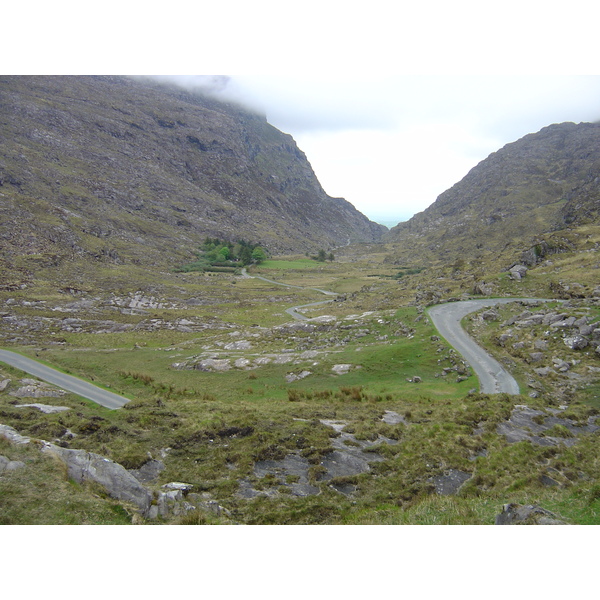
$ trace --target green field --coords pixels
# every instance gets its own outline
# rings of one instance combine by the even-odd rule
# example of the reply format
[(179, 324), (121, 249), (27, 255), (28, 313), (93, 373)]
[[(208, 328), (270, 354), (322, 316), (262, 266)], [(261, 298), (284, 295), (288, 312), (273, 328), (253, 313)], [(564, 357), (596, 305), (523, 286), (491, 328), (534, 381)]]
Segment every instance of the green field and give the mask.
[[(171, 518), (168, 522), (275, 524), (490, 524), (505, 503), (539, 503), (572, 523), (599, 523), (599, 467), (594, 434), (585, 435), (573, 447), (537, 446), (525, 441), (510, 445), (495, 428), (510, 417), (513, 406), (525, 404), (538, 409), (554, 409), (558, 402), (549, 394), (535, 399), (527, 396), (481, 395), (472, 372), (436, 333), (419, 304), (406, 302), (404, 293), (427, 273), (409, 273), (398, 282), (388, 277), (399, 269), (376, 263), (347, 259), (325, 264), (301, 258), (269, 261), (249, 272), (302, 287), (290, 288), (256, 279), (224, 274), (157, 274), (148, 294), (166, 305), (130, 312), (101, 299), (79, 312), (80, 330), (65, 330), (63, 319), (73, 315), (54, 309), (63, 298), (40, 287), (36, 306), (29, 291), (11, 292), (15, 303), (26, 299), (18, 314), (27, 322), (45, 324), (30, 343), (6, 346), (131, 398), (124, 408), (113, 412), (70, 394), (57, 400), (43, 400), (72, 408), (67, 412), (47, 415), (33, 409), (15, 408), (15, 398), (0, 392), (0, 422), (15, 427), (21, 434), (47, 440), (64, 440), (64, 431), (73, 432), (67, 446), (96, 452), (132, 469), (168, 453), (157, 486), (172, 481), (186, 481), (231, 511), (231, 517), (205, 515)], [(27, 478), (0, 477), (4, 523), (129, 523), (133, 517), (94, 486), (73, 486), (61, 469), (29, 448), (15, 452), (5, 443), (0, 452), (30, 463)], [(388, 440), (369, 450), (376, 459), (367, 471), (323, 480), (324, 466), (342, 434), (348, 448)], [(296, 476), (257, 475), (254, 466), (264, 460), (279, 461), (290, 455), (309, 461), (308, 480), (320, 493), (301, 497), (289, 493)], [(346, 290), (343, 299), (311, 309), (306, 316), (323, 318), (303, 323), (292, 321), (284, 309), (324, 299), (314, 288)], [(470, 475), (456, 496), (437, 495), (432, 482), (450, 469)], [(580, 423), (595, 413), (596, 386), (571, 399), (569, 414)], [(499, 323), (491, 322), (474, 332), (493, 352), (503, 351), (493, 343)], [(242, 480), (266, 495), (246, 499), (238, 494)], [(27, 376), (0, 364), (0, 379), (18, 380)], [(126, 298), (140, 286), (127, 288), (123, 278), (117, 295)], [(550, 470), (560, 483), (549, 488), (541, 483)], [(24, 493), (35, 510), (19, 508)], [(332, 420), (343, 422), (341, 433), (326, 424)], [(525, 370), (519, 377), (524, 390), (528, 390)], [(398, 423), (384, 422), (388, 414), (397, 415)]]

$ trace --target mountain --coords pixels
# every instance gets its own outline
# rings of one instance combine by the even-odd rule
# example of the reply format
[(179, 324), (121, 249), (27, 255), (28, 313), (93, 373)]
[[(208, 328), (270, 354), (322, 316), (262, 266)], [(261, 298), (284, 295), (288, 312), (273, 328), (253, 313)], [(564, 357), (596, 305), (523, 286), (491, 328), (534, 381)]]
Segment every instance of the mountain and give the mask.
[(385, 240), (396, 244), (397, 260), (405, 260), (409, 254), (413, 260), (424, 262), (439, 260), (447, 262), (463, 259), (480, 260), (500, 255), (516, 257), (544, 235), (584, 223), (598, 223), (600, 204), (600, 123), (563, 123), (551, 125), (505, 146), (474, 167), (462, 180), (440, 195), (429, 208), (391, 229)]
[(257, 243), (274, 253), (301, 252), (329, 249), (352, 242), (378, 242), (386, 228), (369, 220), (344, 199), (329, 197), (320, 185), (304, 153), (297, 146), (292, 137), (271, 126), (264, 117), (236, 104), (219, 101), (213, 96), (150, 80), (104, 76), (0, 76), (0, 227), (1, 255), (5, 268), (17, 269), (26, 255), (28, 269), (81, 259), (90, 262), (174, 267), (189, 259), (206, 236)]

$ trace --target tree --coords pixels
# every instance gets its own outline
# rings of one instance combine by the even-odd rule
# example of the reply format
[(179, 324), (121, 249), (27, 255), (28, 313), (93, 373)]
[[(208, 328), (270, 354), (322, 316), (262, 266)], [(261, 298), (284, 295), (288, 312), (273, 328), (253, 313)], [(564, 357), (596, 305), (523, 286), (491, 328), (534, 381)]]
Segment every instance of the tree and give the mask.
[(251, 257), (252, 255), (252, 260), (257, 264), (259, 264), (265, 261), (267, 257), (265, 252), (262, 248), (258, 246), (252, 252)]

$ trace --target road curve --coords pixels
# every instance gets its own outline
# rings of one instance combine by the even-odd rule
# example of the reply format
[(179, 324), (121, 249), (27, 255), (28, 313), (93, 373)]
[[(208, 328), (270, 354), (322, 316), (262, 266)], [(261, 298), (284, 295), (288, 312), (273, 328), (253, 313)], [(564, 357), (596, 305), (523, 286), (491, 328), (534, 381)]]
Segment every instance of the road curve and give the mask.
[(92, 384), (75, 377), (63, 373), (36, 361), (10, 351), (4, 350), (0, 350), (0, 361), (26, 372), (39, 378), (94, 402), (109, 409), (117, 409), (129, 402), (129, 399), (98, 387)]
[(479, 378), (480, 382), (480, 391), (487, 394), (502, 393), (516, 395), (520, 393), (518, 384), (511, 374), (470, 337), (461, 326), (461, 319), (470, 313), (484, 308), (517, 301), (524, 302), (539, 302), (541, 299), (525, 298), (503, 298), (501, 299), (480, 299), (448, 303), (430, 307), (427, 312), (438, 331), (465, 359), (471, 366)]
[[(242, 268), (242, 276), (249, 278), (254, 278), (276, 285), (292, 288), (313, 290), (329, 296), (337, 296), (337, 293), (317, 288), (305, 287), (289, 284), (279, 282), (256, 275), (249, 275), (246, 270), (246, 268)], [(326, 300), (292, 307), (285, 310), (291, 317), (297, 320), (308, 320), (310, 319), (301, 313), (297, 312), (298, 309), (325, 304), (332, 302), (334, 300)]]
[[(504, 393), (517, 396), (520, 392), (518, 383), (506, 369), (471, 338), (461, 326), (461, 321), (464, 316), (482, 308), (519, 301), (525, 302), (553, 301), (549, 299), (523, 298), (499, 298), (495, 299), (479, 299), (447, 303), (430, 307), (428, 313), (438, 331), (464, 358), (471, 366), (480, 380), (480, 391), (487, 394)], [(306, 316), (296, 311), (304, 307), (315, 306), (332, 302), (328, 300), (290, 308), (285, 311), (296, 320), (309, 320)], [(312, 289), (328, 295), (338, 295), (334, 293), (315, 288), (307, 288), (278, 282), (259, 276), (251, 276), (243, 269), (242, 274), (246, 277), (253, 277), (277, 285), (302, 289)]]

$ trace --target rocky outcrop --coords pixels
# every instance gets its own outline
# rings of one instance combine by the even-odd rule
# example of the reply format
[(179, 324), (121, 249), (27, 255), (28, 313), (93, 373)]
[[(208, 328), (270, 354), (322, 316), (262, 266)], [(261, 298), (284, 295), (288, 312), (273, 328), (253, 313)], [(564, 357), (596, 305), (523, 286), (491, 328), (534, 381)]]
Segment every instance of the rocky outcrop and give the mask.
[(20, 469), (26, 466), (24, 462), (20, 461), (14, 461), (4, 456), (0, 455), (0, 475), (4, 472), (13, 471)]
[(568, 523), (555, 514), (541, 507), (534, 505), (521, 505), (512, 503), (504, 505), (501, 513), (495, 517), (495, 525), (566, 525)]
[[(78, 483), (93, 483), (102, 487), (109, 496), (131, 508), (141, 517), (150, 520), (179, 517), (191, 511), (199, 510), (206, 511), (217, 516), (230, 516), (230, 512), (213, 500), (206, 493), (205, 495), (190, 493), (194, 486), (186, 483), (176, 482), (165, 484), (158, 490), (154, 490), (143, 484), (154, 482), (165, 466), (159, 461), (151, 461), (138, 470), (129, 471), (119, 464), (103, 456), (80, 449), (67, 449), (42, 440), (35, 440), (42, 453), (56, 458), (65, 464), (68, 478)], [(11, 427), (0, 424), (0, 436), (15, 444), (30, 444), (32, 440), (21, 435)], [(26, 465), (20, 461), (12, 461), (0, 455), (0, 472), (20, 469)]]
[(142, 486), (138, 480), (126, 470), (123, 466), (97, 454), (80, 450), (68, 449), (46, 442), (41, 447), (42, 452), (59, 458), (67, 467), (68, 477), (78, 483), (93, 482), (102, 486), (110, 496), (122, 502), (133, 505), (144, 517), (148, 514), (152, 501), (153, 496), (151, 492)]

